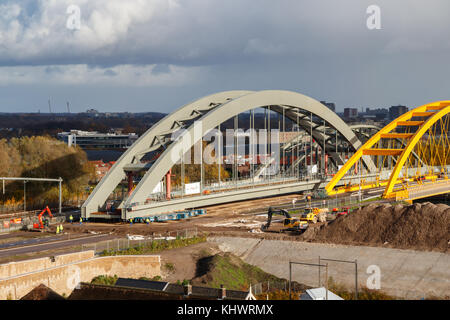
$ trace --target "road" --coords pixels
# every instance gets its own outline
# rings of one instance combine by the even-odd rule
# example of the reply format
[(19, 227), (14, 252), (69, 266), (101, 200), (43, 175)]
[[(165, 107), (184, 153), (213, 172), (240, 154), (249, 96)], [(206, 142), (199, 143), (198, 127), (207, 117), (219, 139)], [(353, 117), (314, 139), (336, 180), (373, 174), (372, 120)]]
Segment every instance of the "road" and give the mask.
[[(117, 238), (117, 236), (106, 234), (100, 235), (95, 235), (72, 239), (64, 239), (53, 237), (53, 242), (40, 243), (37, 241), (22, 246), (18, 246), (10, 248), (5, 248), (0, 250), (0, 257), (4, 257), (37, 252), (64, 248), (66, 247), (77, 246), (85, 244), (98, 242), (100, 241), (109, 240)], [(40, 240), (38, 239), (32, 239), (35, 240)]]
[(64, 239), (66, 240), (69, 238), (66, 236), (60, 235), (58, 236), (54, 236), (38, 238), (31, 238), (24, 240), (19, 241), (0, 244), (0, 250), (3, 249), (15, 247), (20, 247), (28, 245), (43, 243), (50, 242), (59, 241)]

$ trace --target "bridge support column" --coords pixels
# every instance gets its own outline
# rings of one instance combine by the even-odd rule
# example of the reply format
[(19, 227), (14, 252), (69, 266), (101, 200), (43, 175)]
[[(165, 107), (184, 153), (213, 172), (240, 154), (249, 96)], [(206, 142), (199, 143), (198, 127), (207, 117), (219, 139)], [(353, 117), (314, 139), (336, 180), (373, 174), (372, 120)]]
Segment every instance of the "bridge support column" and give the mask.
[(128, 196), (132, 193), (133, 189), (133, 172), (127, 172), (128, 188)]
[(172, 169), (170, 169), (166, 174), (166, 200), (170, 200), (171, 198), (171, 177)]

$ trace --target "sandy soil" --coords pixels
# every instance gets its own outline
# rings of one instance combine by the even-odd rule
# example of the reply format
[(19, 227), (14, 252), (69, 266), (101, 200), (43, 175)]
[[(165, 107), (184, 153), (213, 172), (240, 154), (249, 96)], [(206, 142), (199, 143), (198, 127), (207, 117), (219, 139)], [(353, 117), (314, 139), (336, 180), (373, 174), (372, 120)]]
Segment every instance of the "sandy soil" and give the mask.
[[(207, 214), (203, 216), (199, 216), (188, 219), (177, 221), (156, 222), (148, 225), (146, 224), (112, 223), (83, 223), (81, 226), (78, 222), (72, 224), (68, 223), (64, 225), (64, 231), (74, 233), (87, 233), (91, 232), (111, 233), (117, 235), (125, 235), (129, 234), (149, 236), (150, 235), (167, 234), (174, 235), (178, 232), (188, 229), (196, 229), (201, 232), (223, 232), (227, 233), (232, 232), (245, 233), (250, 232), (259, 233), (260, 226), (267, 220), (267, 216), (260, 212), (267, 212), (267, 208), (272, 205), (277, 205), (289, 203), (294, 199), (301, 199), (300, 195), (290, 195), (286, 196), (263, 199), (252, 200), (236, 203), (207, 207)], [(278, 218), (274, 218), (275, 225)]]
[(450, 241), (450, 207), (444, 204), (434, 204), (427, 202), (405, 206), (400, 204), (393, 206), (389, 204), (378, 205), (372, 204), (351, 213), (347, 216), (337, 219), (332, 223), (310, 227), (300, 238), (307, 241), (357, 245), (380, 246), (395, 248), (448, 252)]
[(165, 281), (175, 282), (178, 280), (182, 281), (185, 279), (191, 279), (196, 277), (197, 263), (198, 259), (205, 256), (216, 254), (221, 252), (215, 243), (206, 242), (186, 247), (168, 250), (166, 250), (160, 253), (162, 277)]

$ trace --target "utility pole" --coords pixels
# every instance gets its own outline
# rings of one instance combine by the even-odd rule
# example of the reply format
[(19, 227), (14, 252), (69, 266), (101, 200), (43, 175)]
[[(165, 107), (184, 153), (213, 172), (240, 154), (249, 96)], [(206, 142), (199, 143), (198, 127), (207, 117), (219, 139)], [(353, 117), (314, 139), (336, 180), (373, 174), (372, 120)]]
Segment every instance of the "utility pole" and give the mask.
[[(321, 258), (319, 255), (319, 266), (322, 262), (323, 261), (330, 261), (334, 262), (345, 263), (354, 264), (355, 266), (355, 300), (358, 300), (358, 269), (357, 262), (356, 258), (354, 261), (335, 259), (333, 259)], [(319, 278), (320, 276), (320, 270), (319, 272)], [(328, 286), (328, 282), (327, 280), (327, 284)]]
[(24, 211), (26, 211), (26, 185), (27, 181), (25, 179), (24, 184)]
[(61, 215), (62, 211), (62, 179), (63, 178), (59, 177), (59, 212)]

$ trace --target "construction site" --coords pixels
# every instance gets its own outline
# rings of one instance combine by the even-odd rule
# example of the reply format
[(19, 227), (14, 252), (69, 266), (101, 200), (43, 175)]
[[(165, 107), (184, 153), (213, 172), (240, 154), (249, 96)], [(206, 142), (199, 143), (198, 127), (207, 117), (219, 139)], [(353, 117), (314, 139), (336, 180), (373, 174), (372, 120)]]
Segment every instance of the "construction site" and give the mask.
[[(180, 294), (185, 298), (225, 298), (228, 289), (228, 297), (288, 299), (314, 298), (314, 292), (346, 299), (450, 299), (450, 258), (448, 250), (450, 242), (450, 208), (447, 201), (450, 162), (447, 142), (449, 101), (436, 102), (415, 108), (369, 135), (359, 127), (351, 128), (319, 103), (305, 107), (302, 95), (285, 91), (251, 92), (223, 92), (201, 99), (162, 119), (128, 149), (94, 188), (81, 207), (64, 205), (61, 195), (63, 178), (48, 180), (59, 183), (59, 207), (33, 211), (21, 211), (1, 214), (0, 255), (0, 285), (6, 298), (20, 299), (42, 282), (43, 276), (59, 270), (55, 280), (73, 276), (64, 272), (76, 266), (85, 272), (78, 281), (82, 289), (69, 290), (61, 283), (53, 285), (49, 279), (44, 285), (59, 295), (75, 299), (100, 296), (103, 289), (111, 299), (130, 286), (139, 291), (126, 293), (144, 299), (178, 299)], [(280, 142), (256, 148), (250, 131), (248, 139), (239, 140), (239, 134), (233, 134), (231, 153), (221, 156), (230, 146), (220, 147), (211, 154), (225, 161), (211, 164), (201, 161), (197, 164), (185, 163), (198, 144), (201, 155), (206, 150), (202, 135), (194, 134), (185, 139), (173, 138), (172, 133), (185, 127), (195, 132), (196, 120), (202, 120), (204, 132), (221, 124), (223, 106), (240, 114), (244, 105), (250, 112), (250, 129), (254, 126), (252, 109), (262, 102), (268, 105), (264, 114), (268, 125), (273, 109), (279, 117), (278, 125), (282, 132), (288, 132), (284, 118), (288, 119), (292, 134)], [(205, 172), (215, 168), (219, 174), (216, 181), (205, 180)], [(340, 147), (343, 140), (353, 143), (353, 152)], [(148, 260), (155, 266), (151, 274), (142, 267)], [(210, 107), (209, 112), (192, 112), (202, 105)], [(198, 168), (199, 181), (195, 182), (191, 170)], [(135, 265), (135, 273), (125, 267), (130, 262)], [(158, 285), (171, 290), (158, 293)], [(233, 124), (237, 129), (239, 121), (237, 113)], [(202, 288), (211, 288), (209, 296), (205, 294)], [(278, 132), (271, 131), (271, 138), (278, 137)], [(118, 188), (127, 188), (126, 192), (116, 193)], [(225, 166), (228, 178), (221, 177)], [(27, 181), (27, 178), (3, 178)]]

